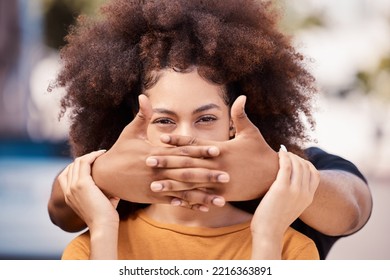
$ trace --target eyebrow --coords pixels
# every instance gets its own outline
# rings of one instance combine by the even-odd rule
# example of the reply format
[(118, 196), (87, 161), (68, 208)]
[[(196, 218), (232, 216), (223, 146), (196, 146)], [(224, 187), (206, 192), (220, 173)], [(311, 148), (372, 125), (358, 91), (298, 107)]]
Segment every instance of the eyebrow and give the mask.
[[(220, 106), (216, 104), (212, 103), (204, 105), (203, 105), (193, 111), (193, 114), (195, 114), (203, 112), (211, 109), (215, 109), (222, 110)], [(154, 107), (153, 112), (163, 114), (173, 115), (176, 116), (177, 114), (173, 111), (168, 109), (162, 108), (155, 108)]]
[(221, 107), (216, 104), (212, 103), (208, 104), (207, 104), (200, 107), (194, 110), (193, 113), (194, 114), (206, 111), (211, 109), (215, 109), (222, 110)]

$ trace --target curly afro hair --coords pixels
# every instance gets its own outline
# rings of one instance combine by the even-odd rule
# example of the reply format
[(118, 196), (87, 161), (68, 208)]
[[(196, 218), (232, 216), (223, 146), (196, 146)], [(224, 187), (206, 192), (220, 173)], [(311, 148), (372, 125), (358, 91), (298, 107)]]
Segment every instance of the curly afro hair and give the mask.
[(240, 0), (113, 0), (102, 7), (100, 16), (95, 18), (79, 17), (76, 25), (71, 28), (69, 34), (66, 38), (67, 44), (61, 51), (63, 67), (57, 78), (57, 85), (66, 88), (67, 94), (62, 100), (62, 113), (71, 108), (70, 140), (74, 157), (102, 148), (108, 149), (112, 146), (125, 126), (132, 120), (138, 110), (137, 97), (153, 82), (150, 78), (152, 71), (170, 67), (176, 69), (187, 69), (195, 64), (201, 76), (209, 80), (226, 86), (228, 98), (230, 103), (239, 95), (247, 95), (246, 112), (253, 123), (257, 126), (268, 143), (276, 151), (282, 142), (292, 151), (302, 153), (302, 143), (309, 139), (307, 132), (307, 124), (313, 128), (314, 122), (311, 111), (311, 101), (316, 91), (313, 78), (305, 68), (304, 57), (293, 48), (289, 38), (280, 32), (277, 25), (279, 16), (270, 1)]

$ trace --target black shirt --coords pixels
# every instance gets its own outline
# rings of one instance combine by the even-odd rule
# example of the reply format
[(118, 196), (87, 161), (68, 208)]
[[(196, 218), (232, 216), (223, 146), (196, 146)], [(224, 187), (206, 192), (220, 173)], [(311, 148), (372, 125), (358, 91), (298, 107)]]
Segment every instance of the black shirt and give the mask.
[[(363, 181), (367, 183), (366, 179), (354, 164), (347, 160), (339, 156), (334, 155), (330, 154), (319, 148), (315, 147), (312, 147), (305, 150), (307, 156), (309, 161), (315, 166), (317, 170), (340, 170), (348, 172), (360, 177)], [(292, 225), (293, 228), (306, 235), (312, 239), (315, 243), (319, 251), (320, 259), (325, 259), (334, 243), (342, 236), (329, 236), (321, 233), (310, 227), (304, 223), (298, 218)]]
[[(367, 183), (366, 179), (354, 164), (342, 157), (330, 154), (319, 148), (315, 147), (311, 147), (305, 150), (305, 152), (308, 160), (315, 166), (317, 170), (339, 170), (348, 172), (354, 174)], [(307, 225), (298, 218), (292, 225), (293, 228), (311, 238), (315, 243), (319, 252), (320, 259), (324, 260), (327, 256), (331, 248), (338, 239), (343, 236), (328, 236), (314, 229)], [(231, 204), (247, 212), (254, 213), (262, 198), (249, 201), (237, 201), (231, 202)]]

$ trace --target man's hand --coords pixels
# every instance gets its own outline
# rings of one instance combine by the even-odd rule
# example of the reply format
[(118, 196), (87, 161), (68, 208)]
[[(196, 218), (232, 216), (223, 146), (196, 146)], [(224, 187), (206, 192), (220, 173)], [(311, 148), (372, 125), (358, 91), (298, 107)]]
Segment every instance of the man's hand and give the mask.
[[(244, 109), (246, 97), (241, 95), (233, 104), (231, 110), (231, 116), (235, 125), (236, 133), (234, 138), (228, 141), (221, 142), (204, 140), (186, 136), (174, 135), (162, 135), (161, 141), (168, 144), (180, 147), (199, 146), (213, 146), (218, 147), (220, 154), (215, 157), (209, 157), (201, 161), (209, 161), (208, 169), (223, 170), (229, 174), (230, 178), (229, 182), (222, 184), (218, 183), (196, 184), (189, 182), (185, 183), (170, 179), (166, 179), (153, 182), (152, 185), (157, 185), (161, 187), (152, 190), (159, 192), (168, 192), (186, 190), (202, 187), (207, 187), (217, 194), (222, 196), (228, 201), (239, 201), (255, 199), (264, 195), (276, 178), (279, 166), (277, 153), (267, 144), (257, 127), (248, 119)], [(190, 167), (195, 167), (199, 164), (199, 160), (194, 158), (184, 159), (180, 157), (175, 157), (160, 155), (154, 155), (147, 160), (153, 161), (155, 170), (161, 170), (166, 177), (172, 173), (171, 169), (164, 169), (184, 165)]]
[[(225, 202), (223, 198), (211, 193), (206, 187), (201, 190), (196, 188), (197, 184), (206, 185), (211, 183), (221, 185), (229, 180), (229, 175), (225, 172), (217, 170), (212, 170), (213, 163), (204, 159), (219, 156), (219, 150), (214, 146), (189, 146), (173, 147), (153, 146), (146, 140), (146, 132), (152, 113), (152, 109), (147, 96), (141, 95), (139, 98), (140, 110), (132, 122), (125, 127), (115, 144), (104, 154), (95, 160), (92, 169), (92, 175), (95, 182), (106, 194), (118, 197), (125, 200), (142, 203), (171, 203), (173, 198), (177, 198), (182, 201), (182, 205), (206, 211), (209, 204), (223, 206)], [(151, 182), (163, 179), (169, 179), (175, 181), (180, 191), (156, 192), (151, 190), (160, 190), (160, 184)], [(162, 166), (149, 157), (153, 155), (166, 156), (164, 165), (170, 165), (172, 158), (180, 158), (180, 165), (175, 164), (168, 169), (152, 168), (155, 164)], [(191, 182), (192, 187), (188, 189), (188, 184), (183, 182)], [(184, 163), (190, 162), (197, 163), (191, 166)], [(178, 203), (177, 199), (173, 203)]]

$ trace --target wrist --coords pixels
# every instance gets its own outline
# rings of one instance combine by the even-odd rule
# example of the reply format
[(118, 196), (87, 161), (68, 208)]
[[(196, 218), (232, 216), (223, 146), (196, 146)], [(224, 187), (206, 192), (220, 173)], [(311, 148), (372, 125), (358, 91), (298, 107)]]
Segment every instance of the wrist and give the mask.
[(117, 259), (118, 233), (118, 227), (112, 226), (106, 227), (108, 226), (102, 226), (90, 230), (90, 240), (91, 248), (90, 259)]
[(272, 234), (266, 233), (267, 234), (256, 232), (252, 232), (252, 259), (265, 259), (274, 260), (281, 259), (282, 250), (283, 246), (283, 236), (279, 236), (271, 233)]
[(99, 240), (104, 239), (111, 236), (116, 236), (118, 232), (119, 228), (119, 222), (112, 222), (108, 223), (97, 223), (90, 226), (89, 229), (91, 238), (91, 242), (93, 240)]

